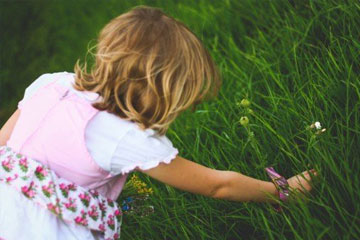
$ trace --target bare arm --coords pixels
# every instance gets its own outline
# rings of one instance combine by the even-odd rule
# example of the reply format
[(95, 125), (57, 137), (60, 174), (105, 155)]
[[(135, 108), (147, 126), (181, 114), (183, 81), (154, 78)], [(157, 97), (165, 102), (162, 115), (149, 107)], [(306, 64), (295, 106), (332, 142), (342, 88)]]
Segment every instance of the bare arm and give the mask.
[(233, 171), (224, 171), (212, 169), (201, 165), (178, 156), (169, 164), (161, 164), (158, 166), (149, 170), (141, 171), (153, 178), (176, 188), (193, 193), (215, 198), (224, 199), (234, 201), (247, 201), (268, 202), (272, 202), (271, 198), (269, 198), (269, 194), (275, 196), (277, 193), (275, 186), (270, 182), (258, 180)]
[(6, 145), (6, 143), (9, 139), (13, 130), (18, 119), (20, 114), (20, 110), (18, 109), (17, 109), (8, 120), (1, 129), (0, 132), (0, 146), (5, 145)]
[[(183, 158), (178, 156), (169, 164), (165, 164), (163, 163), (156, 167), (149, 170), (140, 170), (144, 173), (157, 180), (181, 190), (214, 198), (236, 201), (247, 202), (247, 201), (266, 202), (274, 203), (275, 202), (273, 197), (277, 198), (278, 194), (277, 190), (272, 182), (264, 181), (249, 177), (234, 171), (223, 171), (209, 168)], [(306, 192), (311, 190), (311, 176), (307, 170), (302, 173), (294, 176), (288, 179), (289, 186), (293, 190), (298, 190), (302, 192)], [(316, 170), (309, 170), (315, 175), (317, 175)]]

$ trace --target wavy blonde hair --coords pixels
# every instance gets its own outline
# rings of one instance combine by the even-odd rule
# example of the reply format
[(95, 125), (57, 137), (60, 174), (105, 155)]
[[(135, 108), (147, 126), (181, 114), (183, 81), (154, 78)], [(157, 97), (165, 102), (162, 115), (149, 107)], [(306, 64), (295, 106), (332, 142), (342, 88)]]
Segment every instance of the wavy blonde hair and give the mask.
[(78, 59), (74, 68), (76, 74), (74, 88), (81, 91), (90, 91), (98, 93), (102, 98), (101, 102), (92, 103), (96, 109), (105, 110), (120, 117), (137, 123), (143, 129), (150, 128), (158, 131), (160, 135), (165, 134), (171, 122), (184, 110), (199, 103), (209, 96), (216, 96), (221, 82), (218, 70), (209, 54), (195, 34), (182, 23), (173, 18), (166, 15), (160, 9), (144, 6), (138, 6), (112, 20), (101, 30), (96, 48), (95, 61), (89, 74), (87, 70), (87, 63), (81, 66)]

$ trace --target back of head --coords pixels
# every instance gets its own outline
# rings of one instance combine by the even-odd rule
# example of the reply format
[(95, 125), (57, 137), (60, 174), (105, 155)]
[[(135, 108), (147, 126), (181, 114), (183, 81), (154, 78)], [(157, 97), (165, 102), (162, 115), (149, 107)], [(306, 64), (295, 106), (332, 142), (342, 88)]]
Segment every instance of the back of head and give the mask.
[(149, 128), (156, 130), (161, 134), (165, 133), (171, 123), (179, 113), (193, 105), (197, 104), (207, 96), (215, 95), (220, 85), (220, 78), (215, 64), (199, 39), (182, 23), (164, 14), (160, 9), (150, 7), (140, 6), (111, 20), (101, 31), (98, 39), (97, 50), (95, 54), (95, 63), (89, 74), (86, 70), (86, 63), (81, 67), (78, 61), (75, 66), (76, 77), (75, 82), (75, 88), (82, 91), (91, 91), (99, 93), (102, 97), (102, 101), (94, 104), (95, 108), (113, 113), (124, 119), (128, 119), (137, 123), (144, 129)]

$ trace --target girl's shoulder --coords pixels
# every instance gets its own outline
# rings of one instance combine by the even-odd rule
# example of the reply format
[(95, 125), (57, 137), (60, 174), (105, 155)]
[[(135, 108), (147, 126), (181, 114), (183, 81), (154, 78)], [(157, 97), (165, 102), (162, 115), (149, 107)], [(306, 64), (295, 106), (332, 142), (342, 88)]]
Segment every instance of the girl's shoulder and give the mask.
[(91, 102), (97, 101), (97, 100), (101, 99), (97, 93), (81, 91), (79, 91), (73, 88), (73, 84), (75, 81), (75, 73), (67, 72), (65, 71), (63, 72), (45, 73), (41, 75), (30, 84), (25, 90), (24, 99), (23, 97), (22, 101), (25, 101), (36, 92), (41, 88), (53, 82), (54, 82), (67, 88), (71, 91), (75, 93), (77, 95)]
[(136, 125), (128, 130), (118, 143), (114, 152), (110, 168), (112, 174), (124, 174), (136, 170), (147, 170), (155, 167), (162, 163), (169, 163), (178, 155), (178, 149), (174, 147), (172, 143), (166, 135), (160, 135), (155, 131), (151, 129), (142, 130)]
[(130, 121), (122, 119), (105, 111), (101, 111), (97, 115), (89, 124), (85, 136), (87, 141), (87, 145), (91, 154), (99, 165), (104, 169), (112, 173), (112, 175), (125, 174), (138, 169), (146, 170), (155, 167), (161, 163), (168, 163), (176, 157), (178, 150), (173, 145), (170, 139), (165, 135), (158, 135), (157, 131), (150, 129), (143, 130), (136, 124)]
[(32, 82), (25, 90), (24, 96), (22, 100), (23, 101), (27, 100), (30, 97), (41, 88), (50, 83), (55, 81), (60, 84), (66, 86), (71, 86), (71, 82), (73, 78), (74, 78), (72, 73), (64, 72), (56, 72), (54, 73), (45, 73), (41, 75)]

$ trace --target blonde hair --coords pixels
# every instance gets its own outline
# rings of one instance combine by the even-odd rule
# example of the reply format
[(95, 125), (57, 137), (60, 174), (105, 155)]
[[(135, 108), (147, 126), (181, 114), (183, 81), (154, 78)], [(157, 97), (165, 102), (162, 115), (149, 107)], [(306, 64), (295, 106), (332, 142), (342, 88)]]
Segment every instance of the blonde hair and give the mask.
[(158, 131), (160, 135), (165, 134), (171, 122), (184, 110), (199, 103), (206, 97), (216, 95), (220, 85), (220, 77), (217, 69), (210, 55), (196, 35), (182, 23), (164, 14), (160, 9), (143, 6), (138, 6), (110, 21), (101, 31), (98, 39), (97, 50), (95, 54), (95, 63), (88, 74), (86, 61), (82, 67), (77, 60), (74, 69), (76, 75), (74, 86), (76, 90), (97, 92), (103, 100), (92, 104), (96, 109), (105, 110), (120, 117), (137, 123), (143, 129), (150, 128)]

